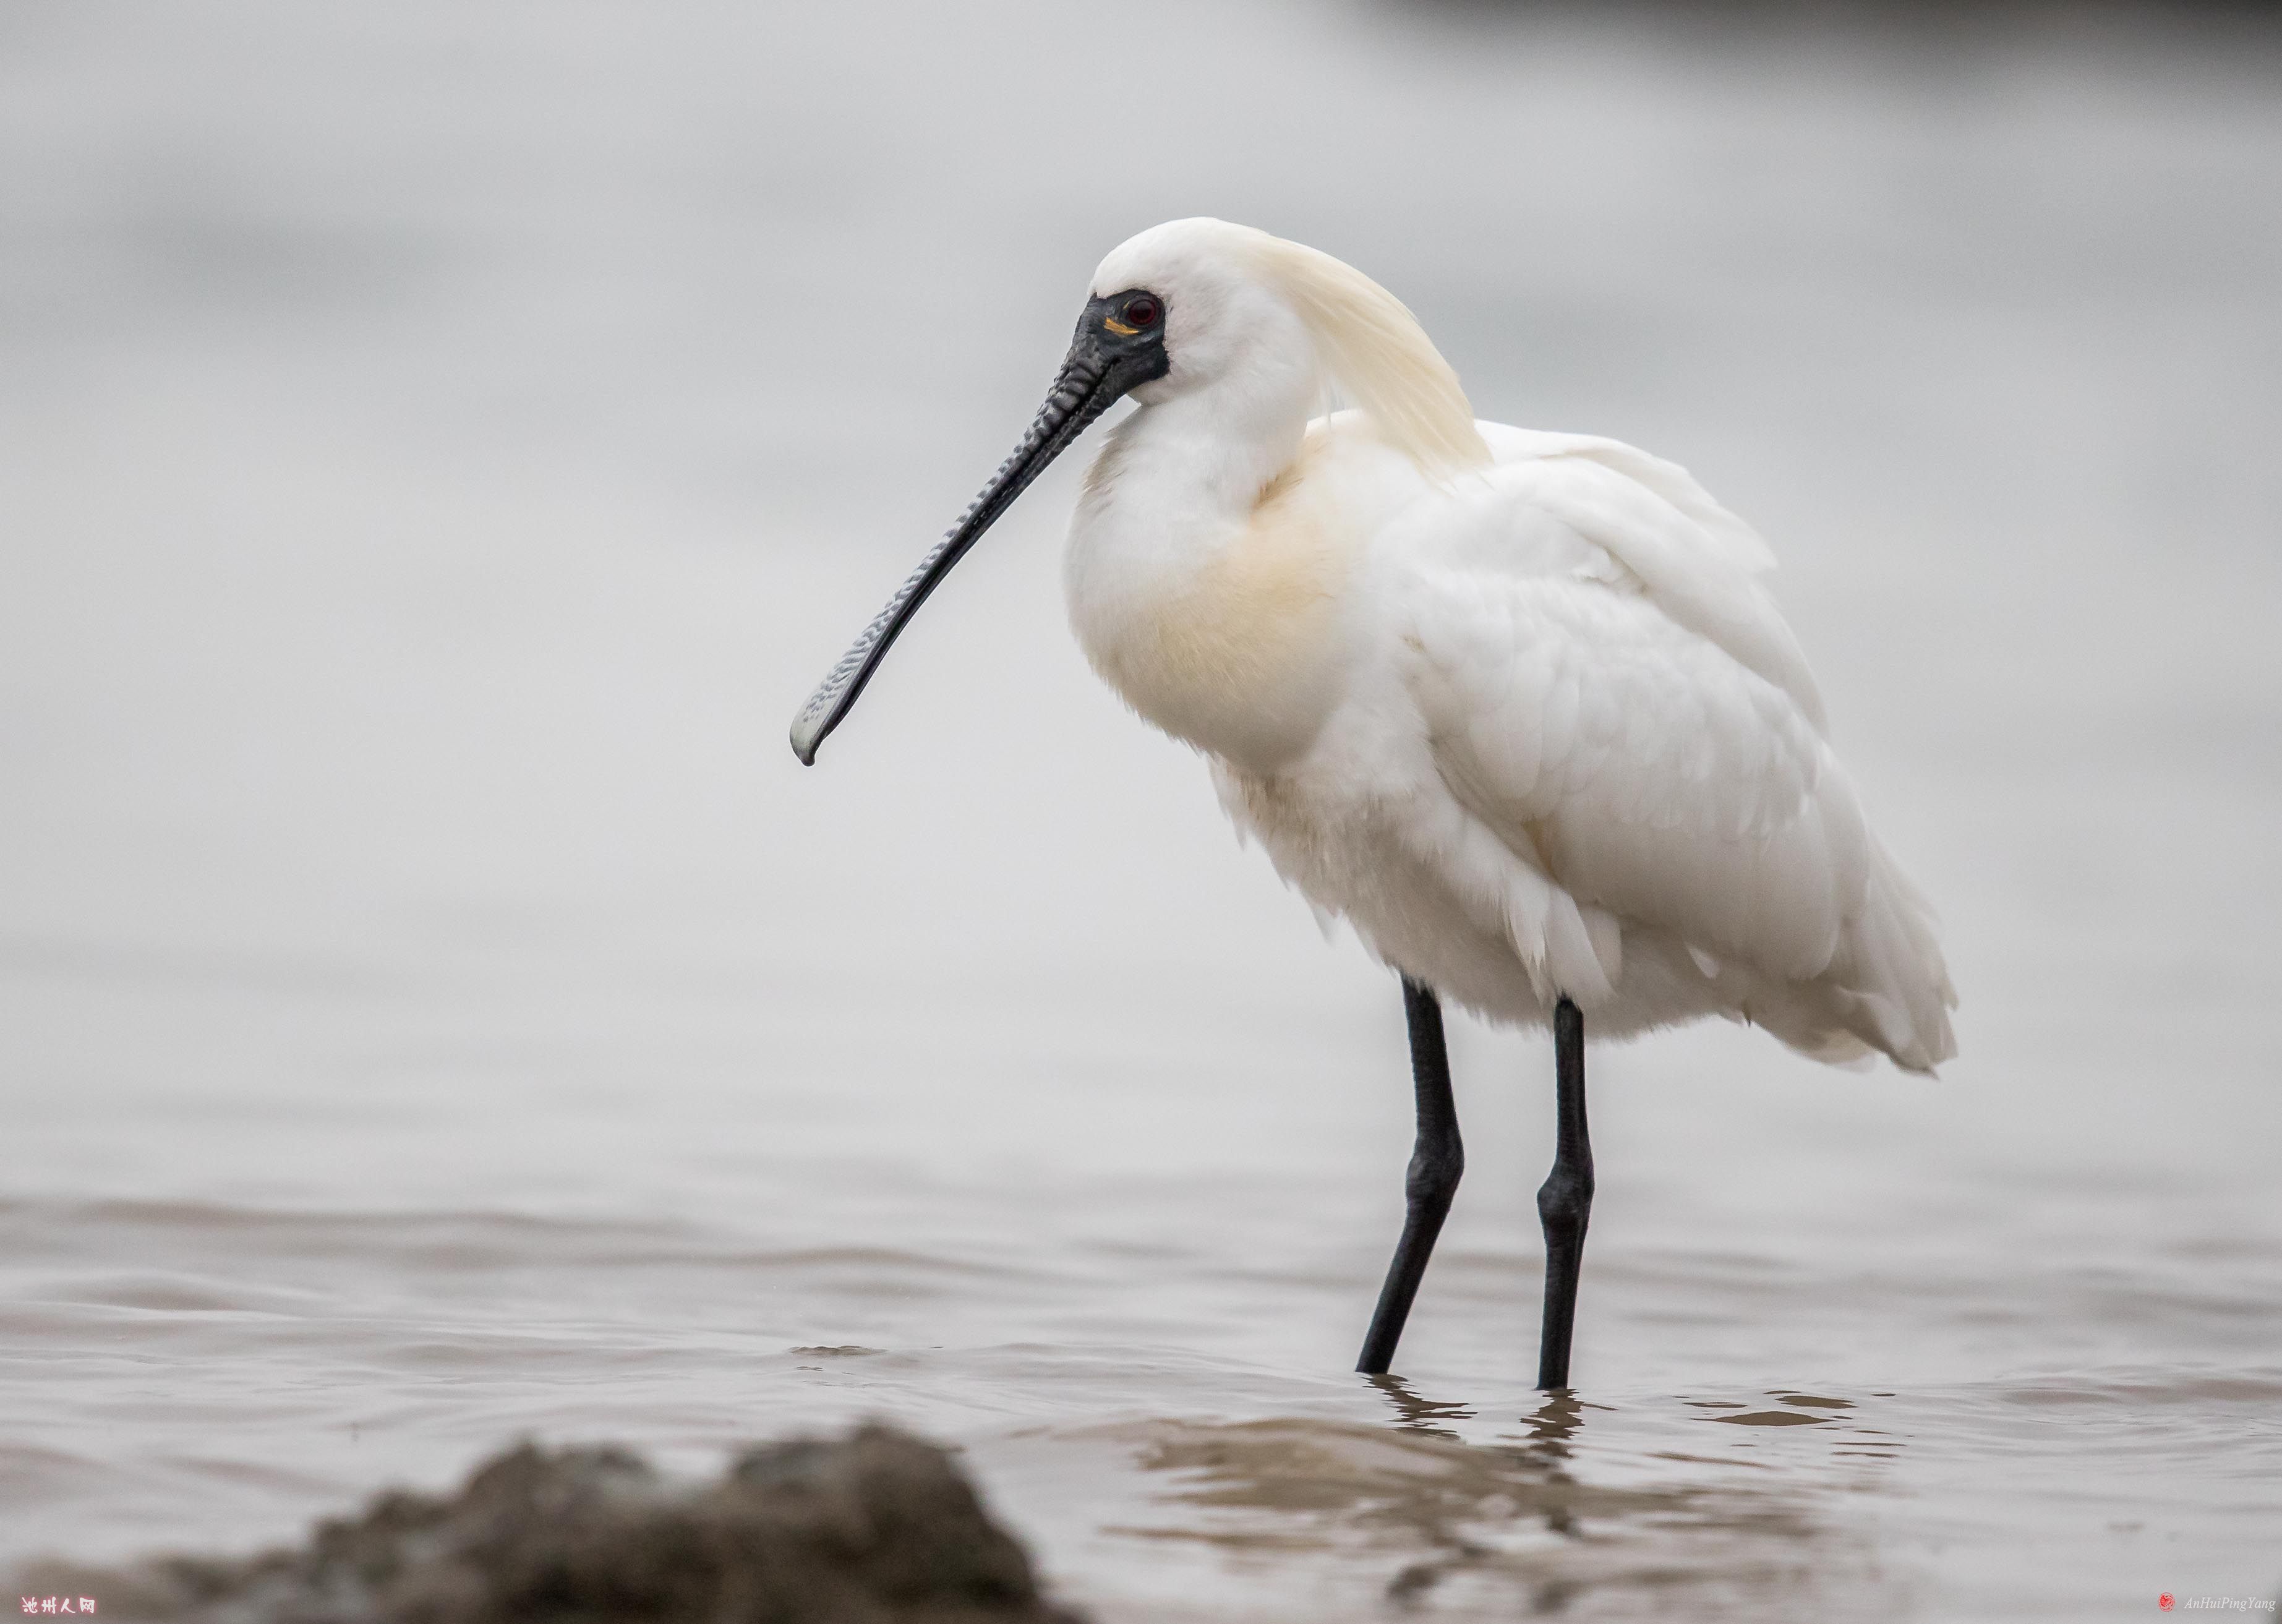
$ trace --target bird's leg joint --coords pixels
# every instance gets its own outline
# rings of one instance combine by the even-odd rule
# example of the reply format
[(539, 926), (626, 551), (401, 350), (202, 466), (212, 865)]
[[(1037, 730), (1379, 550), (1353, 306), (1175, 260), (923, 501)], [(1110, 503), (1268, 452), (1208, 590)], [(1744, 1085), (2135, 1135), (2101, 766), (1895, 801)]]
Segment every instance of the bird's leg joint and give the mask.
[(1580, 1243), (1587, 1229), (1595, 1187), (1591, 1167), (1580, 1168), (1558, 1162), (1537, 1193), (1538, 1212), (1548, 1243)]
[(1454, 1131), (1446, 1138), (1420, 1137), (1408, 1166), (1405, 1188), (1407, 1203), (1413, 1208), (1434, 1208), (1448, 1210), (1463, 1172), (1464, 1160), (1462, 1144)]

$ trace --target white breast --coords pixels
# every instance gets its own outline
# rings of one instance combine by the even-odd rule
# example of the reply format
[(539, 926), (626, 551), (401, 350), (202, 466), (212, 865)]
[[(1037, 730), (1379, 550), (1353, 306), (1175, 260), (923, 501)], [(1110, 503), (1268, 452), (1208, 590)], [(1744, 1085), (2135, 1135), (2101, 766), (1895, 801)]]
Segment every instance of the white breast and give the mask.
[(1183, 450), (1121, 430), (1095, 461), (1072, 528), (1065, 584), (1073, 628), (1095, 670), (1142, 716), (1169, 734), (1254, 773), (1272, 773), (1298, 758), (1314, 740), (1339, 695), (1350, 631), (1349, 602), (1362, 533), (1322, 474), (1328, 435), (1318, 430), (1275, 478), (1222, 501), (1199, 501), (1196, 481), (1166, 466)]

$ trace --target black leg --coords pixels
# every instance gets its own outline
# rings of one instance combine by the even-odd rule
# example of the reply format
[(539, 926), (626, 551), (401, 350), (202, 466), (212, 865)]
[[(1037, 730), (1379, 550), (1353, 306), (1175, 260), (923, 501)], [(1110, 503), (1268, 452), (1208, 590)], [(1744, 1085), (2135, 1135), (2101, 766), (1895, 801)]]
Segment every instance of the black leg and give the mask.
[(1582, 1252), (1595, 1185), (1586, 1112), (1582, 1015), (1577, 1006), (1564, 996), (1556, 1005), (1554, 1020), (1556, 1056), (1557, 1136), (1556, 1162), (1536, 1198), (1548, 1249), (1538, 1387), (1549, 1390), (1568, 1388), (1572, 1337)]
[(1438, 999), (1431, 990), (1405, 977), (1403, 986), (1417, 1102), (1417, 1137), (1406, 1178), (1407, 1218), (1356, 1367), (1362, 1374), (1386, 1373), (1463, 1169), (1463, 1154), (1455, 1110), (1442, 1022)]

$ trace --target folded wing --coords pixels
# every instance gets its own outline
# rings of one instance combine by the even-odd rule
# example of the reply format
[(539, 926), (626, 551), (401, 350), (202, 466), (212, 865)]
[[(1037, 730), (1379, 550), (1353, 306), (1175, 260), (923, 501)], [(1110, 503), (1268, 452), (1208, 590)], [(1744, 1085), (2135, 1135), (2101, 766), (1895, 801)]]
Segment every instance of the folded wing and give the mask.
[(1465, 520), (1432, 525), (1438, 542), (1413, 556), (1410, 688), (1428, 727), (1435, 770), (1465, 811), (1516, 860), (1499, 903), (1525, 963), (1587, 1006), (1621, 977), (1625, 927), (1660, 930), (1682, 941), (1704, 975), (1765, 987), (1769, 1003), (1817, 993), (1831, 1024), (1911, 1065), (1928, 1066), (1948, 1053), (1948, 983), (1923, 905), (1871, 836), (1854, 789), (1824, 738), (1822, 705), (1796, 641), (1758, 577), (1771, 561), (1763, 544), (1676, 468), (1612, 442), (1504, 431), (1490, 441), (1504, 460), (1487, 479), (1448, 496)]

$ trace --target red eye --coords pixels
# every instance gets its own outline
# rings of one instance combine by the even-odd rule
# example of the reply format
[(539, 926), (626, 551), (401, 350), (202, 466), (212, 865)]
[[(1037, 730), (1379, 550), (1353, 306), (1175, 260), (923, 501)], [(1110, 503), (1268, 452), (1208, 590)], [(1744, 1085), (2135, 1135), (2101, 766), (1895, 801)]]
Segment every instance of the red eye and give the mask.
[(1124, 319), (1129, 326), (1144, 329), (1155, 325), (1161, 315), (1160, 304), (1153, 297), (1145, 295), (1130, 300), (1124, 309)]

